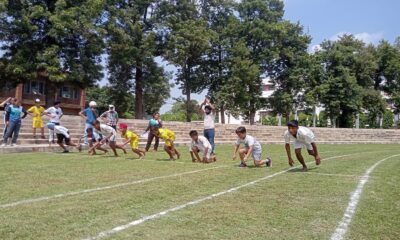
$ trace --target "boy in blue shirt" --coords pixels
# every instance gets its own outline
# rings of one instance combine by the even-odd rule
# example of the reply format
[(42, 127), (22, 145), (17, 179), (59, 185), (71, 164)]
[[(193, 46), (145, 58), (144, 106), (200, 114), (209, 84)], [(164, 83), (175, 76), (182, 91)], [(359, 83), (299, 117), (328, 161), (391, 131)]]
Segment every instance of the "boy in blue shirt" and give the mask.
[[(97, 103), (93, 101), (92, 100), (89, 104), (89, 107), (83, 110), (78, 114), (85, 119), (85, 128), (84, 132), (85, 132), (84, 142), (87, 146), (89, 144), (88, 142), (88, 138), (86, 134), (87, 133), (87, 129), (91, 128), (93, 129), (94, 127), (94, 122), (97, 120), (98, 116), (97, 107)], [(98, 134), (94, 131), (93, 132), (93, 136), (94, 134), (95, 139), (99, 138)]]

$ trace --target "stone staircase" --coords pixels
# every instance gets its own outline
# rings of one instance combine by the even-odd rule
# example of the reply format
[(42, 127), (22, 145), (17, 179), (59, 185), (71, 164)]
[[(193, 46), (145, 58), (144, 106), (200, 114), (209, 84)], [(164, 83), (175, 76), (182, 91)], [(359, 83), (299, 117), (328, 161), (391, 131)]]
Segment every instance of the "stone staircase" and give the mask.
[[(400, 131), (395, 129), (386, 130), (380, 129), (343, 129), (321, 128), (312, 128), (316, 136), (317, 142), (330, 144), (377, 143), (377, 144), (400, 143)], [(48, 143), (48, 139), (40, 139), (40, 132), (37, 133), (38, 139), (34, 139), (32, 135), (31, 122), (31, 117), (27, 116), (23, 121), (18, 141), (19, 146), (0, 148), (0, 153), (17, 152), (44, 151), (59, 151), (58, 146), (49, 147)], [(281, 144), (284, 142), (283, 135), (287, 127), (253, 126), (245, 126), (249, 134), (253, 136), (262, 143)], [(178, 122), (164, 122), (164, 127), (173, 130), (176, 134), (176, 145), (185, 145), (190, 142), (190, 138), (188, 134), (189, 130), (197, 130), (201, 134), (203, 130), (203, 122), (184, 123)], [(216, 135), (215, 140), (217, 144), (233, 144), (236, 140), (235, 129), (240, 125), (220, 124), (216, 124)], [(64, 116), (61, 121), (62, 125), (68, 128), (74, 141), (78, 140), (83, 134), (84, 130), (84, 120), (78, 116)], [(148, 121), (142, 120), (119, 120), (128, 124), (129, 129), (140, 135), (147, 127)], [(146, 142), (146, 139), (140, 139), (140, 144), (143, 148)], [(0, 124), (0, 136), (2, 136), (4, 125)], [(45, 128), (45, 135), (48, 136), (48, 130)], [(122, 141), (120, 135), (116, 141)], [(44, 117), (45, 123), (48, 119)]]

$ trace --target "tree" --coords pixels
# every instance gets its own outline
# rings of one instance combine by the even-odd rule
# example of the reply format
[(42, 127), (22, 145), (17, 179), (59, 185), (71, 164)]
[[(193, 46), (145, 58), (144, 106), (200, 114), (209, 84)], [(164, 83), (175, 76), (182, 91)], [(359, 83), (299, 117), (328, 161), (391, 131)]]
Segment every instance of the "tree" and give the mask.
[[(152, 69), (155, 65), (154, 58), (159, 55), (161, 50), (159, 48), (162, 31), (158, 31), (159, 16), (157, 13), (163, 1), (151, 0), (123, 1), (125, 0), (108, 0), (107, 5), (106, 12), (108, 16), (106, 25), (108, 40), (108, 47), (109, 61), (108, 66), (110, 74), (109, 80), (111, 85), (121, 91), (133, 91), (135, 95), (135, 117), (138, 119), (143, 119), (145, 114), (144, 95), (144, 88), (150, 85), (145, 82), (149, 80), (144, 76), (146, 71), (150, 81), (160, 80), (159, 84), (162, 85), (165, 77), (158, 78), (150, 75), (148, 69)], [(158, 70), (157, 74), (163, 73)], [(162, 98), (159, 102), (163, 102)]]
[[(206, 78), (202, 70), (201, 72), (201, 67), (205, 62), (204, 57), (210, 49), (210, 40), (213, 36), (213, 33), (207, 27), (207, 22), (202, 19), (200, 13), (196, 7), (195, 1), (176, 1), (171, 3), (169, 15), (167, 21), (171, 31), (168, 39), (167, 50), (165, 56), (166, 60), (173, 64), (178, 68), (178, 72), (175, 81), (179, 85), (182, 92), (186, 97), (186, 103), (189, 103), (191, 99), (191, 93), (201, 92), (204, 87), (203, 82)], [(191, 120), (189, 105), (187, 105), (187, 117), (186, 121), (190, 122)]]
[(101, 18), (101, 12), (104, 6), (104, 2), (100, 0), (90, 1), (86, 0), (76, 1), (65, 0), (61, 1), (9, 1), (7, 5), (1, 3), (0, 24), (0, 41), (4, 43), (2, 47), (6, 54), (0, 60), (5, 65), (4, 70), (6, 75), (16, 82), (23, 82), (31, 79), (42, 78), (47, 81), (48, 89), (52, 87), (52, 83), (59, 83), (67, 81), (77, 84), (83, 87), (92, 85), (102, 77), (100, 55), (103, 49), (102, 30), (97, 23)]

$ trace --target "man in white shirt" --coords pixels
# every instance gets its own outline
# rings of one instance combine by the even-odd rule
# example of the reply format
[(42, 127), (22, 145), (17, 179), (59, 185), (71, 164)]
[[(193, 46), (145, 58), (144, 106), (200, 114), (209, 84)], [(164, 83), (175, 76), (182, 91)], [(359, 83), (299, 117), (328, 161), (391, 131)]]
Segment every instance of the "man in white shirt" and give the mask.
[[(217, 161), (215, 155), (212, 155), (211, 152), (212, 147), (208, 140), (203, 136), (199, 136), (197, 131), (193, 130), (189, 132), (189, 134), (192, 140), (191, 143), (190, 150), (189, 148), (192, 159), (192, 162), (196, 162), (209, 163)], [(200, 152), (204, 154), (202, 160), (199, 155)]]
[[(60, 125), (60, 119), (61, 119), (63, 115), (63, 111), (62, 110), (60, 107), (61, 102), (60, 101), (56, 101), (55, 103), (54, 101), (54, 106), (49, 108), (46, 110), (45, 110), (44, 114), (50, 118), (49, 122), (54, 124), (55, 125)], [(49, 130), (49, 144), (54, 143), (55, 135), (54, 131), (50, 129)]]
[(70, 151), (65, 147), (64, 143), (69, 146), (77, 147), (78, 150), (81, 151), (81, 147), (80, 144), (78, 144), (72, 143), (69, 131), (68, 129), (64, 127), (59, 125), (55, 125), (54, 123), (47, 123), (47, 128), (51, 130), (56, 134), (57, 138), (57, 144), (64, 150), (63, 153), (67, 153)]
[(98, 120), (95, 120), (94, 125), (94, 131), (100, 134), (104, 137), (101, 141), (96, 143), (93, 147), (90, 148), (88, 152), (90, 153), (100, 145), (102, 145), (108, 141), (109, 141), (109, 145), (113, 152), (116, 157), (118, 157), (118, 155), (116, 151), (117, 148), (123, 150), (125, 154), (127, 153), (125, 149), (123, 147), (116, 144), (117, 133), (115, 129), (112, 127), (105, 124), (101, 124)]
[(216, 114), (215, 108), (210, 102), (210, 97), (206, 96), (205, 100), (203, 102), (200, 106), (200, 111), (203, 113), (204, 117), (204, 136), (210, 143), (212, 147), (211, 152), (212, 153), (214, 153), (215, 145), (214, 139), (215, 137), (215, 118)]
[(294, 162), (291, 156), (290, 145), (291, 142), (295, 150), (296, 157), (303, 167), (303, 171), (307, 171), (308, 169), (305, 163), (305, 161), (301, 153), (302, 147), (306, 147), (309, 155), (314, 156), (316, 163), (316, 165), (320, 165), (321, 161), (315, 141), (315, 137), (313, 132), (309, 129), (298, 125), (298, 121), (294, 120), (287, 124), (288, 128), (285, 132), (284, 136), (285, 140), (285, 146), (288, 158), (288, 162), (290, 166), (294, 166)]

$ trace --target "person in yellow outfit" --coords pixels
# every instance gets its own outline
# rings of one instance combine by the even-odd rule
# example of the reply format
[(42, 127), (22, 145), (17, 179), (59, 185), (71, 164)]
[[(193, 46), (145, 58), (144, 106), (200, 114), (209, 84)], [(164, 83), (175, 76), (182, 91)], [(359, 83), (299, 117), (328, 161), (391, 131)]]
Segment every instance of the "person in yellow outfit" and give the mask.
[(124, 123), (120, 123), (122, 124), (119, 124), (119, 130), (122, 132), (121, 137), (125, 139), (127, 141), (123, 143), (122, 146), (123, 147), (129, 143), (133, 152), (137, 154), (138, 154), (140, 159), (144, 159), (145, 153), (147, 152), (143, 151), (145, 150), (139, 149), (139, 136), (133, 132), (128, 130), (128, 125)]
[(174, 142), (176, 138), (174, 132), (168, 129), (164, 128), (155, 128), (152, 130), (154, 135), (164, 140), (165, 141), (164, 148), (164, 149), (168, 154), (170, 158), (170, 160), (175, 160), (174, 157), (175, 154), (179, 160), (180, 156), (180, 154), (176, 149), (174, 145)]
[(41, 138), (44, 139), (45, 139), (44, 130), (44, 126), (42, 118), (42, 116), (44, 113), (45, 109), (41, 106), (40, 105), (40, 99), (36, 99), (35, 102), (35, 106), (30, 107), (27, 112), (32, 116), (32, 121), (33, 135), (35, 139), (36, 137), (36, 129), (39, 128), (41, 129)]

